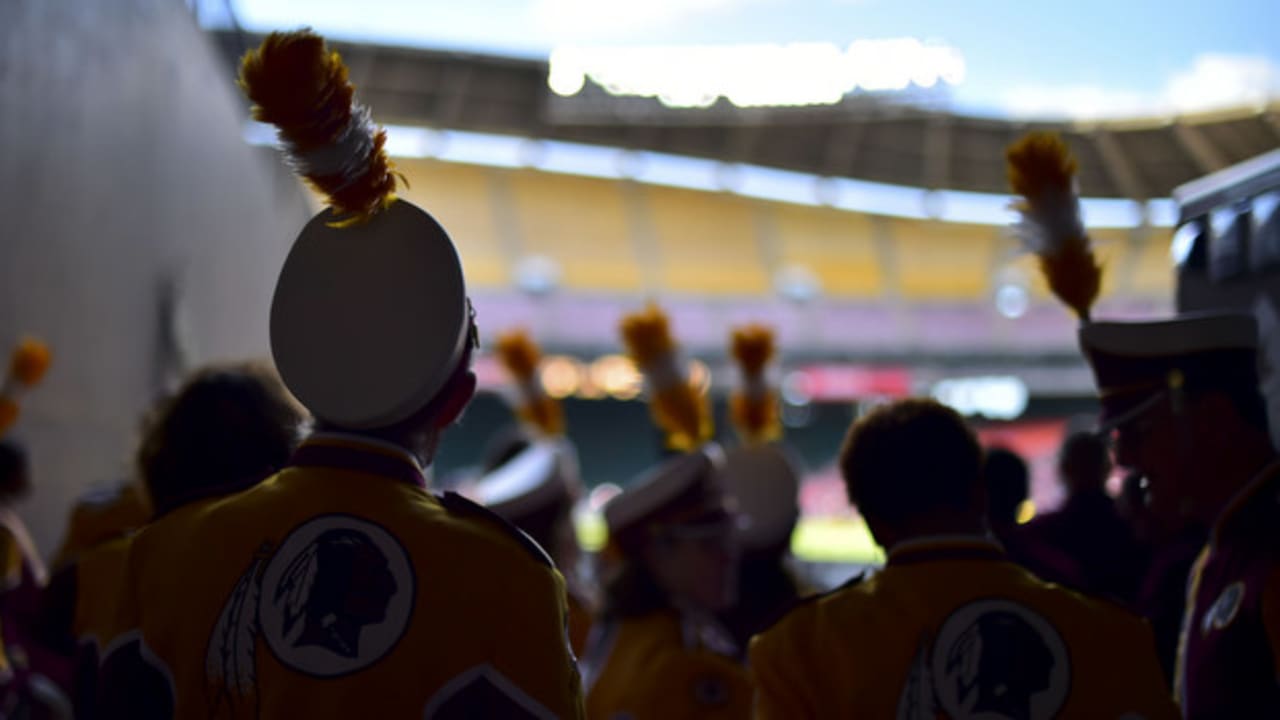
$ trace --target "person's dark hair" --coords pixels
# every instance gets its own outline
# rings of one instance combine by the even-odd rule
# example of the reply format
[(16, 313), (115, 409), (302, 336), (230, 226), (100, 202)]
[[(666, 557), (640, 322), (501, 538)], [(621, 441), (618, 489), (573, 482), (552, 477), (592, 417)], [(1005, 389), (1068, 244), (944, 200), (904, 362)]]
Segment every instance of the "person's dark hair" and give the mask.
[(11, 440), (0, 440), (0, 506), (9, 504), (25, 495), (29, 488), (29, 462), (25, 448)]
[(1029, 469), (1024, 459), (1014, 451), (1001, 447), (993, 447), (986, 450), (983, 468), (983, 473), (987, 496), (987, 505), (989, 518), (993, 526), (1004, 527), (1016, 524), (1018, 510), (1029, 494)]
[(288, 394), (273, 371), (258, 365), (246, 363), (206, 368), (193, 374), (174, 395), (159, 405), (148, 420), (137, 455), (137, 465), (159, 515), (194, 500), (243, 490), (283, 467), (297, 443), (304, 414)]
[(1112, 467), (1109, 444), (1103, 437), (1091, 432), (1077, 432), (1069, 436), (1063, 443), (1058, 460), (1059, 471), (1070, 486), (1073, 491), (1099, 489), (1104, 486)]
[(854, 423), (847, 434), (839, 458), (840, 467), (850, 500), (864, 516), (898, 527), (918, 513), (939, 509), (972, 511), (979, 497), (983, 454), (975, 434), (957, 412), (935, 401), (926, 399), (908, 399), (879, 407)]

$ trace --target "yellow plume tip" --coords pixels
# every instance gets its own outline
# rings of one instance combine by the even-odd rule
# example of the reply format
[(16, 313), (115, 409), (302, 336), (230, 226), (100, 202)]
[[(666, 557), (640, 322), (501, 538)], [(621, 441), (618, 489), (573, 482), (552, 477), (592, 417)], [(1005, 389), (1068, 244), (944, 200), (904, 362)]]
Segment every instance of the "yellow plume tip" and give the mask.
[(1007, 175), (1011, 188), (1024, 199), (1014, 206), (1024, 217), (1019, 228), (1024, 240), (1038, 256), (1040, 268), (1052, 292), (1083, 321), (1087, 322), (1101, 289), (1102, 269), (1081, 224), (1074, 184), (1077, 163), (1064, 140), (1056, 133), (1037, 131), (1025, 135), (1006, 149)]
[(23, 338), (13, 353), (10, 368), (10, 376), (17, 382), (26, 387), (34, 386), (42, 379), (50, 367), (52, 360), (51, 351), (45, 343), (35, 338)]
[(515, 329), (500, 334), (495, 341), (495, 353), (503, 366), (518, 382), (527, 382), (533, 378), (541, 358), (541, 351), (524, 329)]
[(656, 360), (675, 352), (675, 343), (671, 335), (669, 320), (665, 312), (655, 304), (650, 303), (644, 310), (624, 316), (620, 325), (620, 331), (629, 356), (642, 369), (651, 367)]
[(745, 375), (754, 376), (761, 374), (768, 363), (773, 357), (776, 350), (773, 330), (767, 326), (754, 324), (733, 329), (731, 337), (731, 354)]
[(341, 227), (364, 221), (393, 203), (398, 176), (385, 151), (386, 132), (371, 123), (354, 101), (354, 86), (349, 82), (348, 71), (339, 54), (329, 49), (323, 37), (305, 29), (296, 32), (272, 32), (259, 47), (246, 53), (241, 60), (238, 82), (246, 96), (254, 103), (253, 118), (276, 126), (298, 174), (323, 195), (340, 219), (331, 225)]
[(1006, 153), (1008, 181), (1014, 192), (1034, 202), (1048, 191), (1070, 192), (1077, 165), (1065, 141), (1056, 133), (1037, 131), (1029, 133), (1008, 147)]
[(20, 412), (19, 406), (10, 398), (0, 396), (0, 436), (2, 436), (15, 424), (19, 416)]

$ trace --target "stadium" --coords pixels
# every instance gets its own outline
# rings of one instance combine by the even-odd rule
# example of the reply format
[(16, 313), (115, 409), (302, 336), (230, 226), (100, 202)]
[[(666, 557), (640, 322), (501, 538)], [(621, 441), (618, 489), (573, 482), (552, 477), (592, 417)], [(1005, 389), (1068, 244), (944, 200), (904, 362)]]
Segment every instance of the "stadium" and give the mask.
[[(849, 93), (832, 106), (738, 107), (723, 98), (706, 108), (672, 106), (652, 97), (612, 95), (585, 73), (571, 96), (550, 88), (551, 62), (490, 55), (339, 42), (359, 92), (390, 128), (390, 151), (414, 201), (433, 207), (457, 239), (484, 334), (527, 327), (551, 357), (543, 378), (565, 404), (589, 484), (623, 483), (656, 457), (661, 442), (648, 422), (638, 374), (621, 357), (616, 323), (624, 313), (656, 300), (671, 314), (679, 342), (721, 411), (720, 433), (731, 440), (722, 405), (736, 378), (726, 352), (728, 327), (753, 320), (778, 328), (788, 441), (801, 453), (814, 484), (805, 507), (817, 517), (848, 513), (832, 474), (833, 449), (850, 418), (870, 403), (916, 393), (949, 398), (980, 423), (984, 433), (1029, 455), (1035, 468), (1037, 506), (1052, 506), (1057, 500), (1048, 465), (1062, 429), (1095, 411), (1089, 374), (1076, 349), (1073, 319), (1051, 299), (1031, 259), (1012, 237), (1001, 151), (1023, 131), (1042, 127), (1062, 132), (1080, 160), (1085, 217), (1107, 269), (1100, 312), (1117, 318), (1154, 316), (1184, 304), (1171, 246), (1180, 219), (1175, 188), (1274, 150), (1280, 137), (1280, 106), (1273, 104), (1185, 116), (1037, 123), (953, 114), (911, 90)], [(56, 341), (88, 331), (73, 309), (92, 306), (115, 339), (96, 351), (60, 359), (58, 372), (70, 381), (33, 398), (29, 432), (48, 470), (30, 509), (41, 546), (57, 538), (67, 497), (125, 471), (118, 451), (150, 398), (186, 368), (219, 357), (266, 354), (261, 312), (290, 233), (281, 230), (316, 207), (277, 160), (270, 131), (251, 121), (230, 84), (239, 55), (261, 38), (236, 28), (202, 30), (191, 12), (139, 2), (137, 12), (171, 31), (140, 33), (120, 12), (20, 18), (8, 24), (16, 55), (55, 21), (114, 81), (75, 86), (59, 64), (30, 67), (49, 81), (7, 90), (24, 109), (5, 141), (11, 147), (37, 126), (59, 141), (76, 172), (59, 195), (14, 213), (4, 328), (45, 327)], [(505, 377), (491, 358), (478, 364), (484, 395), (455, 432), (436, 469), (440, 479), (464, 477), (491, 438), (467, 430), (506, 418)], [(66, 304), (33, 301), (40, 289), (69, 281), (49, 253), (103, 252), (106, 245), (117, 255), (73, 272), (88, 273)], [(57, 207), (80, 186), (100, 199), (92, 219), (117, 218), (120, 229), (85, 231), (82, 213), (61, 216), (59, 233), (30, 233), (36, 218), (59, 217)], [(40, 451), (40, 437), (84, 435), (84, 452), (69, 456)], [(70, 102), (101, 122), (68, 126), (57, 109)], [(128, 222), (143, 206), (156, 211), (141, 235)], [(108, 132), (135, 139), (103, 148), (94, 138)], [(122, 198), (103, 196), (98, 178), (110, 178)], [(192, 165), (206, 169), (198, 186), (181, 174)], [(96, 379), (111, 376), (113, 389), (87, 389)], [(120, 29), (111, 43), (96, 31), (105, 25)], [(184, 62), (158, 71), (180, 48)], [(212, 224), (231, 218), (232, 232), (216, 232)], [(235, 302), (219, 291), (234, 281)]]
[(1280, 480), (1280, 63), (1265, 2), (1166, 0), (1157, 9), (1091, 0), (1067, 6), (850, 0), (477, 0), (467, 3), (252, 0), (13, 0), (0, 5), (0, 336), (13, 347), (0, 396), (0, 717), (598, 717), (1246, 717), (1280, 713), (1276, 494)]

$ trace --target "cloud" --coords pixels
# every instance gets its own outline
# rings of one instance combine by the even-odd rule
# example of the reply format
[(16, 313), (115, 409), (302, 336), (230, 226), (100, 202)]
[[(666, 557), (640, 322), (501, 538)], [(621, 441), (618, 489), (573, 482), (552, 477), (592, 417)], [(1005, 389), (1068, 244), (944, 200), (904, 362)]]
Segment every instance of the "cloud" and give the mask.
[(672, 26), (681, 22), (723, 10), (761, 2), (763, 0), (535, 0), (531, 9), (533, 21), (542, 30), (568, 35), (628, 33)]
[(1196, 57), (1191, 68), (1173, 75), (1166, 84), (1162, 98), (1177, 111), (1186, 112), (1236, 105), (1257, 105), (1280, 95), (1280, 67), (1265, 57), (1221, 54), (1203, 54)]
[(1022, 118), (1051, 118), (1090, 119), (1153, 116), (1191, 113), (1224, 108), (1258, 105), (1280, 96), (1280, 65), (1263, 56), (1204, 53), (1194, 57), (1190, 66), (1169, 76), (1158, 92), (1142, 92), (1096, 85), (1045, 86), (1018, 86), (1003, 94), (1001, 105), (1009, 115)]

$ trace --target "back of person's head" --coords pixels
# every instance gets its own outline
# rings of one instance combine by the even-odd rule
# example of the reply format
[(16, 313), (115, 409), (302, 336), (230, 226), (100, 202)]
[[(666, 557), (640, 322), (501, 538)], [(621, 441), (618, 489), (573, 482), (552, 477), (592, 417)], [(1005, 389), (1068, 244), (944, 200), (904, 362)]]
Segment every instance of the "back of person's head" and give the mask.
[(1062, 481), (1069, 493), (1099, 491), (1103, 489), (1112, 469), (1109, 444), (1101, 437), (1092, 432), (1078, 432), (1071, 435), (1063, 442), (1058, 461), (1058, 469)]
[(989, 519), (994, 527), (1009, 527), (1016, 524), (1019, 509), (1029, 496), (1029, 469), (1024, 459), (1014, 451), (1001, 447), (993, 447), (986, 450), (983, 468), (983, 472), (987, 496), (987, 504)]
[(272, 371), (258, 364), (244, 363), (205, 368), (193, 374), (175, 394), (160, 404), (149, 418), (137, 454), (137, 465), (159, 515), (193, 500), (235, 492), (257, 483), (285, 465), (296, 444), (304, 415)]
[(957, 412), (935, 401), (927, 399), (909, 399), (878, 407), (852, 425), (842, 447), (839, 462), (850, 500), (873, 526), (906, 529), (920, 516), (954, 515), (957, 520), (980, 522), (983, 516), (981, 479), (983, 454), (975, 434)]
[(0, 440), (0, 506), (7, 504), (24, 496), (29, 489), (29, 466), (27, 454), (25, 448), (12, 439)]

